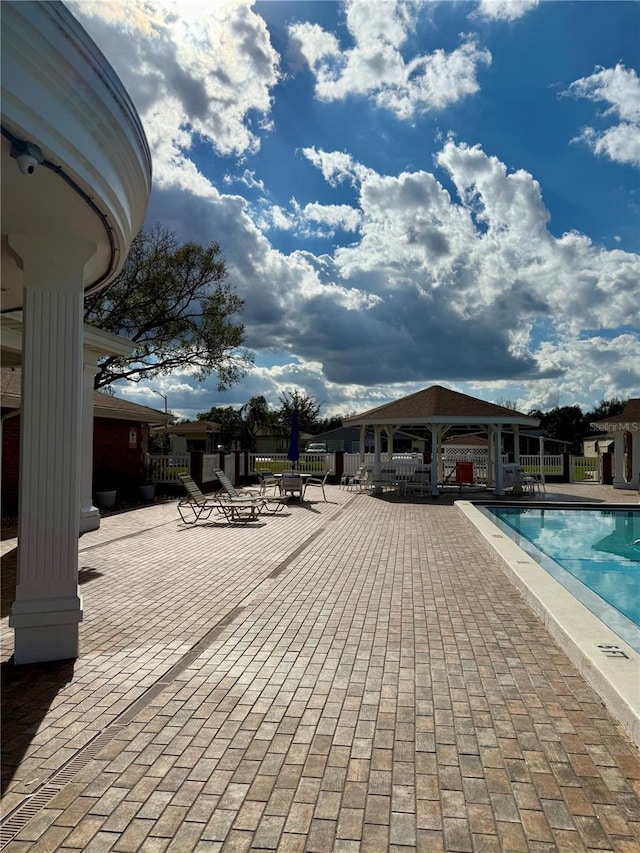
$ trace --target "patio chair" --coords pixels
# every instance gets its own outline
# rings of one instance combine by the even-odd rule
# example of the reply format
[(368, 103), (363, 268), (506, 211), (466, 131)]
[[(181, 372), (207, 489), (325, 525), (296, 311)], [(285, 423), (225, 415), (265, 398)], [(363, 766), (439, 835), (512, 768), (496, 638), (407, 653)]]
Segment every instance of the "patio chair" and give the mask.
[(289, 494), (293, 496), (296, 492), (299, 496), (300, 500), (304, 500), (305, 485), (302, 478), (298, 472), (283, 472), (279, 482), (281, 494), (285, 495)]
[(261, 498), (263, 511), (267, 511), (275, 513), (283, 509), (287, 502), (288, 498), (280, 496), (267, 496), (263, 491), (261, 487), (244, 487), (238, 490), (233, 484), (222, 469), (213, 469), (226, 494), (226, 499), (230, 501), (241, 501), (251, 497), (256, 498)]
[(520, 489), (523, 493), (528, 493), (531, 497), (535, 497), (536, 492), (541, 492), (541, 485), (540, 481), (536, 476), (525, 471), (521, 468), (518, 468), (518, 477)]
[(324, 488), (328, 478), (332, 473), (331, 471), (327, 471), (322, 478), (316, 477), (311, 477), (307, 479), (305, 486), (305, 493), (308, 486), (315, 487), (319, 487), (322, 489), (323, 497), (325, 502), (327, 501), (326, 497), (325, 488)]
[(258, 476), (261, 489), (261, 494), (265, 495), (267, 489), (272, 488), (274, 497), (279, 485), (278, 481), (272, 472), (264, 470), (256, 472)]
[(204, 495), (190, 475), (181, 473), (177, 475), (187, 491), (187, 497), (180, 500), (178, 504), (178, 511), (184, 524), (195, 524), (200, 521), (207, 521), (214, 510), (225, 517), (228, 522), (239, 522), (243, 523), (257, 519), (264, 505), (264, 498), (248, 498), (232, 501), (221, 499), (218, 495)]
[(401, 483), (401, 490), (404, 495), (415, 494), (422, 496), (430, 492), (431, 486), (430, 469), (426, 467), (418, 467)]

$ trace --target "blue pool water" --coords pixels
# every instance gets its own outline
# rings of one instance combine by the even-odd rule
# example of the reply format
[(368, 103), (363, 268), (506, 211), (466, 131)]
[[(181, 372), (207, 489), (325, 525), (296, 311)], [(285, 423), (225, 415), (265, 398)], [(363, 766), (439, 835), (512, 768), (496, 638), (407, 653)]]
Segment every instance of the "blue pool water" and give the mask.
[(546, 570), (564, 585), (586, 606), (635, 648), (640, 647), (640, 509), (568, 509), (498, 506), (484, 508), (491, 518)]

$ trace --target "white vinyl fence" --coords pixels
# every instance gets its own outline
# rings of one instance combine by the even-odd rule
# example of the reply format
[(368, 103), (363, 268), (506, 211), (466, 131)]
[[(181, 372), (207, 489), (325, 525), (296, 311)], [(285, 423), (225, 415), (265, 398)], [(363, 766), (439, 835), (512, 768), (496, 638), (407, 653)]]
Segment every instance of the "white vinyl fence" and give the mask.
[[(544, 476), (563, 475), (563, 458), (561, 454), (543, 454), (542, 461)], [(539, 473), (541, 465), (540, 454), (525, 455), (520, 454), (520, 466), (526, 473)]]
[[(487, 482), (487, 461), (488, 455), (486, 450), (474, 448), (444, 448), (439, 480), (451, 479), (455, 473), (456, 461), (473, 462), (474, 480), (478, 483)], [(412, 475), (416, 468), (423, 465), (423, 455), (419, 454), (393, 455), (392, 464), (399, 475)], [(372, 468), (375, 463), (374, 453), (365, 454), (362, 462), (359, 453), (344, 453), (344, 471), (348, 474), (354, 474), (362, 463)], [(542, 458), (544, 476), (563, 475), (563, 459), (561, 454), (544, 454)], [(541, 462), (539, 454), (520, 456), (520, 466), (526, 473), (539, 473)], [(382, 462), (386, 467), (389, 462), (383, 453)], [(505, 454), (502, 458), (502, 463), (508, 463), (508, 458)]]
[(178, 475), (180, 473), (189, 473), (190, 469), (190, 453), (184, 453), (180, 454), (150, 454), (151, 476), (152, 482), (156, 484), (175, 484), (180, 482)]
[(303, 452), (295, 464), (288, 460), (286, 453), (250, 454), (250, 462), (251, 472), (267, 470), (277, 474), (293, 468), (304, 473), (318, 473), (328, 471), (335, 471), (335, 453), (307, 453)]
[(592, 457), (570, 456), (569, 476), (570, 482), (593, 483), (599, 483), (601, 479), (600, 464), (600, 457)]

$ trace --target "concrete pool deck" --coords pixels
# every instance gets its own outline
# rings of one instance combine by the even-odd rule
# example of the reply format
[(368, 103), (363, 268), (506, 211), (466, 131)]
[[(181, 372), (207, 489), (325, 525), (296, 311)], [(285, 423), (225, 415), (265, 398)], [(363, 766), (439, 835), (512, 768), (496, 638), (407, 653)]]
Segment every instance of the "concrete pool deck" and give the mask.
[[(507, 534), (502, 531), (474, 505), (461, 500), (456, 505), (496, 552), (510, 577), (528, 604), (542, 620), (549, 631), (590, 685), (595, 689), (618, 720), (622, 723), (636, 745), (640, 746), (640, 656), (637, 648), (633, 647), (578, 600), (543, 568)], [(640, 596), (640, 577), (637, 590)]]
[[(16, 542), (3, 542), (3, 802), (2, 843), (8, 851), (211, 851), (215, 850), (382, 851), (604, 851), (634, 853), (640, 848), (640, 762), (637, 748), (507, 576), (493, 550), (450, 499), (397, 503), (329, 486), (327, 503), (315, 500), (245, 527), (216, 524), (184, 528), (173, 502), (107, 518), (100, 529), (80, 539), (80, 580), (85, 612), (79, 660), (14, 668), (11, 662), (12, 634), (7, 625)], [(592, 485), (554, 487), (554, 498), (637, 504), (637, 494)]]

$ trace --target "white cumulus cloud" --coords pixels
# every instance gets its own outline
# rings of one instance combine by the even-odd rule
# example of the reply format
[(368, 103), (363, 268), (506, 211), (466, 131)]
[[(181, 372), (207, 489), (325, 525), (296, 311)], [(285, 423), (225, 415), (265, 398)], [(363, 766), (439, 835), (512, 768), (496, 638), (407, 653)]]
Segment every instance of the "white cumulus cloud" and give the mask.
[(526, 14), (538, 5), (539, 0), (480, 0), (477, 9), (473, 15), (490, 20), (498, 20), (513, 21), (521, 17)]
[(307, 65), (314, 75), (316, 96), (324, 101), (339, 100), (355, 95), (372, 98), (376, 105), (392, 112), (402, 119), (409, 119), (417, 114), (445, 107), (479, 91), (477, 76), (478, 67), (491, 63), (490, 51), (479, 48), (472, 39), (463, 39), (459, 47), (450, 52), (439, 49), (429, 54), (417, 55), (407, 61), (401, 50), (405, 45), (421, 9), (421, 4), (410, 4), (392, 0), (373, 3), (366, 0), (350, 0), (345, 4), (347, 28), (354, 43), (354, 47), (342, 48), (336, 36), (325, 31), (317, 24), (299, 23), (289, 26), (290, 50), (293, 67)]
[(597, 129), (591, 126), (584, 127), (574, 141), (584, 141), (596, 155), (603, 155), (616, 162), (640, 166), (640, 79), (634, 69), (626, 69), (621, 63), (612, 68), (599, 68), (591, 75), (574, 81), (563, 94), (575, 97), (585, 98), (596, 103), (603, 103), (608, 105), (604, 112), (604, 118), (612, 117), (619, 122), (606, 128)]
[(273, 47), (264, 20), (252, 10), (252, 0), (188, 0), (178, 5), (170, 0), (97, 0), (67, 3), (71, 10), (116, 65), (118, 73), (140, 112), (153, 154), (155, 182), (190, 181), (185, 172), (185, 158), (196, 137), (205, 141), (220, 154), (240, 154), (258, 150), (263, 133), (270, 128), (271, 91), (279, 79), (279, 56)]

